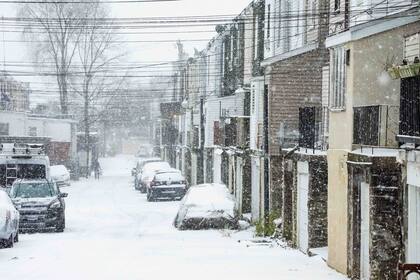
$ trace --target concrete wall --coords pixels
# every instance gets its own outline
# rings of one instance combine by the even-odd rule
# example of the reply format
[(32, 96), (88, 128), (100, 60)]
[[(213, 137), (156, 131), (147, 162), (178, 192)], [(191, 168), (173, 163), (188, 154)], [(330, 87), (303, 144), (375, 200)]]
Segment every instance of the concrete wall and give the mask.
[[(344, 150), (336, 150), (330, 149), (327, 154), (328, 162), (328, 265), (345, 275), (347, 272), (347, 185), (348, 179), (346, 162), (348, 153)], [(330, 131), (330, 135), (335, 132)]]

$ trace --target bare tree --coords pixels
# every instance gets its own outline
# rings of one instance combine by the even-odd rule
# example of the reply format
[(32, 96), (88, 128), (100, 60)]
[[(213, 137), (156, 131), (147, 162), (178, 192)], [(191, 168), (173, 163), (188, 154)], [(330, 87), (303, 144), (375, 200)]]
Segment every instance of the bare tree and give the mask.
[(77, 56), (81, 69), (80, 73), (76, 73), (71, 81), (75, 81), (73, 88), (75, 92), (79, 95), (83, 104), (83, 125), (85, 134), (86, 158), (87, 167), (89, 167), (90, 158), (89, 149), (91, 145), (90, 140), (90, 135), (91, 127), (99, 118), (101, 109), (107, 108), (107, 102), (116, 94), (120, 92), (120, 89), (124, 82), (124, 73), (115, 76), (121, 76), (121, 78), (109, 78), (111, 64), (119, 60), (124, 54), (121, 50), (120, 46), (115, 45), (115, 30), (112, 22), (105, 18), (109, 18), (109, 13), (106, 6), (98, 0), (91, 3), (89, 16), (82, 25), (88, 27), (80, 35), (78, 39), (77, 50)]
[(79, 40), (83, 32), (86, 19), (91, 11), (87, 4), (71, 0), (66, 2), (41, 0), (36, 3), (27, 3), (23, 5), (19, 12), (20, 16), (26, 24), (24, 30), (24, 36), (29, 38), (34, 44), (31, 49), (36, 62), (42, 62), (53, 63), (60, 97), (61, 114), (68, 114), (68, 99), (69, 77), (70, 70), (78, 45)]

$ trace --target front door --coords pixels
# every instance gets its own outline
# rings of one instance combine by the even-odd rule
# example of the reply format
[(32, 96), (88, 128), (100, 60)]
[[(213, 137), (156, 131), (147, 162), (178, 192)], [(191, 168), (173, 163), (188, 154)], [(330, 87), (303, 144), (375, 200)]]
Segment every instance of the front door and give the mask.
[[(420, 187), (411, 185), (408, 185), (408, 242), (407, 263), (420, 263)], [(408, 280), (420, 280), (420, 276), (416, 275), (412, 275)]]
[(307, 253), (309, 245), (308, 240), (308, 195), (309, 181), (308, 166), (308, 162), (298, 162), (298, 175), (297, 182), (298, 186), (297, 199), (298, 200), (297, 207), (298, 205), (297, 214), (297, 219), (298, 229), (297, 227), (298, 235), (298, 247), (302, 252)]
[(251, 205), (252, 221), (258, 221), (260, 217), (260, 166), (260, 162), (259, 158), (254, 157), (253, 159), (252, 157), (252, 167), (251, 165), (252, 170), (251, 177), (252, 175), (251, 195)]
[(243, 186), (242, 182), (243, 174), (243, 162), (242, 158), (238, 157), (237, 161), (236, 170), (236, 178), (235, 182), (236, 184), (235, 191), (235, 195), (237, 206), (237, 208), (239, 212), (239, 214), (242, 214), (242, 210), (243, 190)]
[(370, 275), (369, 254), (370, 233), (369, 218), (369, 184), (362, 182), (360, 186), (360, 213), (361, 217), (360, 238), (360, 279), (362, 280), (369, 279)]

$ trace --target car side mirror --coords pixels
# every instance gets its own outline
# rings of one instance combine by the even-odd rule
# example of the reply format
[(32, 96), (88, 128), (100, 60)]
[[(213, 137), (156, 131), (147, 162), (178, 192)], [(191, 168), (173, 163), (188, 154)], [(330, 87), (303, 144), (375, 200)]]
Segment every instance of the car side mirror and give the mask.
[(68, 197), (68, 193), (60, 193), (59, 197), (62, 198)]

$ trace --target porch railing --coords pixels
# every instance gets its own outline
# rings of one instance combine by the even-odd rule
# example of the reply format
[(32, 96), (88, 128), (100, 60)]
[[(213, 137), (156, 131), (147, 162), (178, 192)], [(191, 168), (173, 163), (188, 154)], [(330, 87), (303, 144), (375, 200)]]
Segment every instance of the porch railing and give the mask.
[(316, 150), (328, 150), (328, 134), (329, 116), (328, 107), (303, 107), (299, 109), (299, 147), (304, 148)]
[(412, 78), (401, 79), (400, 109), (400, 120), (399, 130), (398, 141), (402, 143), (411, 143), (420, 144), (420, 87), (420, 77), (410, 77)]
[(353, 144), (371, 146), (392, 147), (397, 145), (395, 139), (398, 131), (399, 115), (399, 107), (390, 105), (375, 105), (371, 106), (353, 107)]

